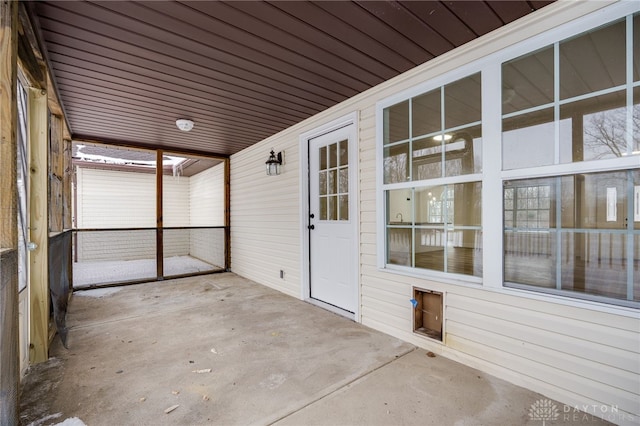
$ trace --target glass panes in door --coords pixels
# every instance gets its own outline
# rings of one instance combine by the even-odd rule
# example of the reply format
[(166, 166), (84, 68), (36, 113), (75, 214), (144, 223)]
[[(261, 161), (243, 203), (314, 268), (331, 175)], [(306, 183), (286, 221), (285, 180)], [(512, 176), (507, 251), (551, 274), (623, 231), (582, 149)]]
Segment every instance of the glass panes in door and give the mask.
[(320, 220), (331, 221), (349, 221), (349, 173), (348, 140), (343, 140), (338, 142), (319, 148), (319, 200)]

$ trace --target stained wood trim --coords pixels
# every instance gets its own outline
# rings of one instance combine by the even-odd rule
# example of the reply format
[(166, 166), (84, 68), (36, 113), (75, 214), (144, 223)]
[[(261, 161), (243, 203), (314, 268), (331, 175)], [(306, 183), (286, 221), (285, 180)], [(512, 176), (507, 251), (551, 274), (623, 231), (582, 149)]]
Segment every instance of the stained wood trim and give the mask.
[(64, 208), (63, 204), (64, 196), (64, 181), (65, 177), (64, 168), (64, 160), (63, 119), (59, 116), (55, 115), (51, 115), (49, 149), (49, 186), (49, 232), (61, 232), (63, 229), (63, 222)]
[(63, 174), (64, 178), (63, 185), (63, 227), (65, 230), (73, 228), (72, 217), (72, 186), (73, 174), (72, 151), (72, 144), (71, 140), (65, 137), (63, 144)]
[(231, 267), (231, 242), (230, 227), (231, 217), (230, 200), (231, 194), (230, 163), (230, 159), (228, 158), (224, 160), (224, 211), (225, 233), (225, 270), (229, 271)]
[[(146, 228), (142, 227), (143, 228), (82, 228), (72, 230), (75, 232), (109, 232), (148, 231), (155, 230), (155, 227)], [(225, 226), (176, 226), (174, 227), (163, 227), (164, 230), (182, 230), (205, 229), (223, 229)], [(59, 235), (56, 233), (52, 235)]]
[[(110, 145), (134, 149), (153, 150), (164, 150), (165, 148), (158, 145), (148, 145), (110, 139), (104, 138), (90, 138), (76, 135), (73, 139), (74, 142), (79, 142), (97, 144)], [(172, 147), (166, 151), (176, 154), (190, 155), (199, 156), (220, 161), (227, 159), (229, 156), (225, 154), (213, 153), (202, 151), (177, 148)]]
[(30, 329), (30, 362), (34, 364), (48, 360), (49, 334), (49, 319), (48, 250), (48, 115), (47, 94), (45, 90), (31, 87), (28, 91), (29, 122), (30, 178), (30, 241), (37, 243), (37, 248), (30, 252), (30, 310), (31, 314)]
[(157, 150), (156, 153), (156, 255), (157, 277), (158, 280), (162, 280), (164, 275), (163, 260), (164, 262), (163, 245), (163, 168), (163, 156), (164, 154), (162, 150)]

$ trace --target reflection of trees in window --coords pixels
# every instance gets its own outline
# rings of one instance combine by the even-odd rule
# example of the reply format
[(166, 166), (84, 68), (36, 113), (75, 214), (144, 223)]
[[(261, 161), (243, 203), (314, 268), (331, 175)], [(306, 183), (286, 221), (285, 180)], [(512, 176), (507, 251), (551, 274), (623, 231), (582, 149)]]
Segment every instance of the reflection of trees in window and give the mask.
[[(640, 104), (633, 105), (632, 124), (633, 138), (635, 150), (640, 150)], [(636, 154), (639, 152), (635, 152)]]
[(384, 157), (384, 183), (392, 183), (403, 182), (407, 180), (407, 155), (405, 151), (403, 153), (395, 155), (389, 156)]
[[(612, 153), (616, 157), (620, 157), (627, 153), (626, 132), (626, 108), (622, 107), (600, 112), (584, 115), (584, 143), (585, 151), (590, 151), (589, 158), (598, 159), (610, 157)], [(634, 128), (638, 127), (638, 118), (634, 116)]]

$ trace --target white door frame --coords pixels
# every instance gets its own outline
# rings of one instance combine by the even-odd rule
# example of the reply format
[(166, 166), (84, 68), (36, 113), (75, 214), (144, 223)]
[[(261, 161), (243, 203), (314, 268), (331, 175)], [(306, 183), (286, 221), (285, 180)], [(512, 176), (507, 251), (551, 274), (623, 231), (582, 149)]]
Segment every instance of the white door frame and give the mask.
[(300, 231), (301, 239), (301, 289), (300, 298), (308, 302), (352, 319), (361, 323), (360, 302), (360, 245), (359, 241), (360, 231), (359, 208), (359, 189), (358, 185), (359, 167), (359, 154), (354, 160), (349, 159), (350, 165), (353, 160), (355, 178), (351, 180), (352, 190), (356, 197), (355, 203), (355, 211), (350, 212), (350, 216), (356, 218), (356, 228), (355, 243), (358, 253), (355, 257), (357, 264), (354, 270), (354, 281), (356, 285), (356, 307), (352, 315), (333, 306), (311, 298), (310, 293), (310, 242), (308, 229), (309, 221), (309, 140), (353, 124), (356, 133), (354, 152), (359, 153), (358, 111), (355, 111), (347, 115), (322, 125), (300, 135), (299, 139), (300, 165), (300, 221), (301, 227)]

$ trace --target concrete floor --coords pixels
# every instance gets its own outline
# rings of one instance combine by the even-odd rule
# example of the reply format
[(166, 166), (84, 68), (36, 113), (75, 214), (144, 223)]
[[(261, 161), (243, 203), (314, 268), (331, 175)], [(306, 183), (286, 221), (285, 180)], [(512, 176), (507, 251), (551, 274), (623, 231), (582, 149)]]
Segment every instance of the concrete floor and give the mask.
[[(49, 361), (34, 367), (24, 379), (21, 397), (21, 424), (34, 426), (58, 424), (76, 418), (88, 425), (336, 425), (543, 425), (542, 420), (529, 417), (531, 406), (545, 397), (439, 356), (433, 357), (407, 343), (229, 273), (75, 293), (68, 314), (68, 351), (55, 338)], [(559, 417), (545, 424), (602, 424), (602, 420), (586, 415), (564, 414), (561, 403), (550, 401), (558, 407)], [(177, 405), (169, 414), (164, 410)]]
[[(114, 283), (137, 280), (153, 279), (157, 276), (156, 259), (139, 259), (135, 260), (98, 261), (86, 262), (73, 262), (73, 284), (75, 288), (97, 284)], [(190, 255), (168, 257), (164, 258), (163, 271), (165, 276), (224, 270), (224, 267), (213, 265), (191, 256)]]

